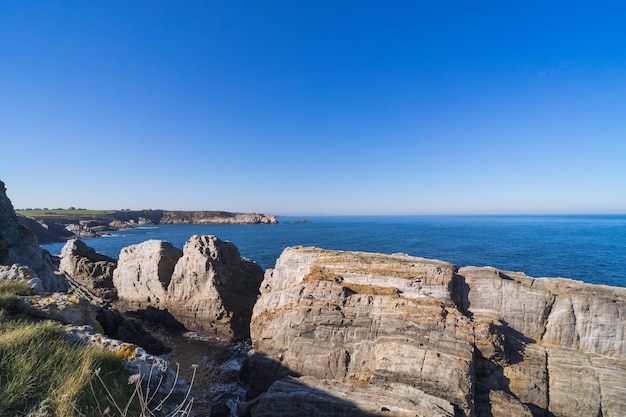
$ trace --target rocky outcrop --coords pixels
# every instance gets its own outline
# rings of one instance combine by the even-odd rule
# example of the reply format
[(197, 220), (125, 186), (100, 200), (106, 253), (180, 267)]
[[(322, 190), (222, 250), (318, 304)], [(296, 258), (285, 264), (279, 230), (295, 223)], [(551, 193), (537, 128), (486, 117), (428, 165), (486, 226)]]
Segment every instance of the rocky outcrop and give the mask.
[(7, 196), (4, 183), (0, 181), (0, 280), (8, 279), (33, 280), (33, 287), (40, 283), (42, 291), (62, 291), (68, 288), (63, 276), (53, 273), (53, 261), (50, 254), (40, 248), (36, 237), (31, 231), (19, 223), (10, 200)]
[(249, 336), (249, 322), (263, 276), (263, 270), (253, 261), (242, 258), (236, 246), (229, 242), (223, 241), (215, 236), (194, 235), (184, 245), (182, 258), (177, 262), (168, 290), (168, 309), (174, 316), (188, 327), (203, 332), (208, 332), (227, 339), (241, 339)]
[(267, 270), (252, 317), (251, 334), (255, 353), (249, 360), (246, 373), (254, 398), (247, 411), (253, 416), (293, 416), (297, 410), (316, 410), (308, 415), (465, 416), (617, 416), (626, 414), (626, 355), (624, 349), (626, 345), (626, 289), (591, 285), (564, 279), (536, 279), (491, 268), (457, 268), (449, 263), (407, 256), (331, 251), (302, 247), (285, 249), (273, 270)]
[(241, 257), (236, 246), (229, 242), (224, 242), (214, 236), (204, 236), (194, 235), (186, 243), (182, 252), (167, 242), (154, 240), (122, 249), (117, 267), (112, 278), (121, 302), (130, 303), (135, 309), (150, 306), (168, 310), (171, 315), (190, 329), (214, 335), (225, 340), (246, 338), (249, 334), (249, 322), (253, 306), (257, 298), (259, 285), (263, 278), (263, 270), (255, 263)]
[(438, 397), (429, 395), (418, 389), (414, 389), (404, 384), (387, 384), (374, 387), (362, 387), (350, 384), (344, 384), (331, 379), (321, 380), (307, 375), (299, 378), (287, 377), (275, 382), (266, 393), (258, 398), (258, 402), (251, 403), (246, 406), (254, 410), (253, 415), (257, 417), (298, 416), (325, 416), (356, 417), (389, 416), (416, 417), (416, 409), (421, 410), (419, 416), (428, 416), (455, 417), (454, 408), (446, 401)]
[(50, 211), (24, 210), (18, 216), (19, 223), (30, 228), (42, 244), (74, 238), (87, 238), (105, 235), (115, 230), (160, 224), (273, 224), (278, 223), (275, 216), (257, 213), (235, 213), (220, 211), (180, 211), (146, 210), (133, 211), (129, 210), (89, 212), (85, 210), (75, 210), (71, 212), (66, 212), (57, 210)]
[[(626, 289), (584, 283), (566, 279), (534, 279), (521, 273), (505, 272), (492, 268), (465, 267), (459, 270), (469, 288), (468, 298), (469, 308), (475, 320), (494, 319), (507, 324), (508, 331), (514, 335), (514, 343), (520, 344), (520, 337), (525, 340), (511, 357), (497, 358), (483, 352), (491, 364), (491, 370), (477, 380), (479, 384), (493, 385), (494, 374), (499, 374), (508, 390), (533, 410), (547, 410), (557, 416), (577, 416), (586, 415), (616, 416), (626, 414), (626, 399), (623, 394), (626, 390), (626, 325), (623, 318), (626, 313)], [(504, 343), (505, 350), (513, 344)]]
[(163, 216), (159, 221), (160, 224), (277, 224), (276, 217), (271, 215), (256, 213), (251, 213), (241, 214), (226, 212), (200, 211), (164, 211)]
[(72, 239), (65, 244), (60, 253), (59, 271), (65, 273), (72, 279), (83, 287), (91, 292), (98, 297), (108, 301), (112, 301), (117, 299), (117, 291), (113, 284), (113, 274), (118, 262), (114, 259), (98, 253), (83, 242), (77, 239)]
[(99, 309), (86, 298), (73, 294), (54, 293), (49, 295), (39, 296), (18, 297), (17, 302), (18, 309), (26, 314), (56, 321), (66, 324), (89, 325), (97, 329), (100, 333), (104, 333), (104, 330), (96, 318)]
[(142, 306), (150, 305), (164, 308), (168, 289), (176, 263), (184, 253), (167, 242), (162, 240), (149, 240), (142, 243), (126, 247), (121, 250), (118, 263), (118, 267), (113, 273), (113, 282), (117, 290), (119, 299)]
[(157, 392), (163, 396), (170, 394), (184, 395), (189, 389), (189, 385), (184, 381), (178, 378), (178, 373), (171, 368), (166, 360), (148, 353), (141, 347), (104, 336), (89, 325), (69, 325), (62, 328), (67, 339), (97, 348), (110, 351), (122, 359), (126, 370), (132, 375), (142, 378), (144, 383), (143, 390), (148, 386), (150, 391)]
[(20, 224), (31, 230), (38, 240), (39, 244), (45, 244), (69, 239), (74, 236), (73, 232), (69, 231), (62, 225), (50, 222), (39, 221), (33, 218), (17, 215), (17, 219)]

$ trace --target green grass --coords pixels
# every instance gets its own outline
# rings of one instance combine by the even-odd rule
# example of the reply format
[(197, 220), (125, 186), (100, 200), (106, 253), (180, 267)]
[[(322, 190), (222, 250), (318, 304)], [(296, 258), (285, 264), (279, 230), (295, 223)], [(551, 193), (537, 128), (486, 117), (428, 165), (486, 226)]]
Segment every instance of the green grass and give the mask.
[[(102, 416), (107, 404), (107, 395), (100, 382), (91, 383), (91, 372), (96, 369), (100, 369), (100, 376), (118, 403), (124, 405), (132, 395), (135, 387), (128, 384), (128, 376), (122, 365), (122, 358), (110, 352), (84, 346), (63, 339), (59, 325), (51, 322), (31, 322), (12, 315), (9, 299), (25, 292), (24, 286), (14, 282), (2, 282), (0, 286), (0, 295), (4, 304), (0, 308), (0, 416), (11, 417), (15, 416), (46, 417), (72, 417), (79, 415), (76, 410), (88, 417)], [(139, 405), (135, 404), (134, 409), (129, 415), (139, 415)], [(114, 406), (107, 416), (118, 416)]]
[(107, 215), (115, 213), (115, 210), (71, 210), (67, 209), (61, 210), (43, 210), (16, 210), (15, 213), (23, 216), (36, 218), (39, 217), (43, 217), (47, 218), (58, 217), (62, 218), (71, 217), (79, 218), (103, 215)]
[(0, 281), (0, 311), (4, 311), (7, 313), (12, 314), (16, 312), (15, 310), (16, 296), (20, 295), (23, 296), (30, 295), (32, 292), (31, 288), (26, 283), (15, 281)]

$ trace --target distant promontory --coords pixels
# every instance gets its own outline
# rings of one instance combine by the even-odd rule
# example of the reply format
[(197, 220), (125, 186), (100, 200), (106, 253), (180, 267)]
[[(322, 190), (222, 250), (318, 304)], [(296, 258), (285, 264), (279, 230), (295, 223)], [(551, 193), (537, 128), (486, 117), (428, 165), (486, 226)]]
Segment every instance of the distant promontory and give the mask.
[(278, 223), (275, 216), (261, 213), (236, 213), (221, 211), (180, 211), (158, 210), (90, 210), (69, 208), (71, 209), (38, 209), (16, 210), (19, 223), (29, 228), (37, 237), (39, 243), (47, 243), (63, 241), (74, 238), (97, 237), (116, 230), (141, 226), (163, 224), (274, 224)]

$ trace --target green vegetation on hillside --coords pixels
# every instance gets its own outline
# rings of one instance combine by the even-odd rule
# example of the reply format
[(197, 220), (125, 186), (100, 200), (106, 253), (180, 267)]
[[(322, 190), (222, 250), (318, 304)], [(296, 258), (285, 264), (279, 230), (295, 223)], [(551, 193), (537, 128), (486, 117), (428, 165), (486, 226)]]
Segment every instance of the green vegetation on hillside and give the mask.
[(74, 209), (56, 209), (52, 210), (42, 209), (32, 209), (28, 210), (15, 210), (16, 214), (28, 217), (39, 218), (41, 217), (46, 218), (52, 218), (56, 217), (65, 218), (89, 218), (95, 216), (109, 215), (115, 213), (115, 210), (96, 210)]
[[(0, 285), (0, 415), (10, 417), (15, 416), (44, 417), (67, 417), (80, 415), (77, 411), (88, 417), (101, 416), (106, 404), (107, 395), (100, 383), (90, 384), (91, 374), (95, 369), (100, 369), (99, 375), (105, 382), (107, 387), (120, 404), (126, 404), (127, 399), (131, 397), (135, 387), (128, 384), (128, 376), (123, 367), (121, 358), (113, 353), (77, 344), (64, 339), (58, 324), (50, 322), (32, 322), (14, 315), (12, 299), (30, 290), (23, 284), (2, 281)], [(109, 416), (118, 416), (116, 408), (111, 406)], [(100, 401), (100, 410), (96, 398)], [(128, 415), (137, 415), (137, 411)]]

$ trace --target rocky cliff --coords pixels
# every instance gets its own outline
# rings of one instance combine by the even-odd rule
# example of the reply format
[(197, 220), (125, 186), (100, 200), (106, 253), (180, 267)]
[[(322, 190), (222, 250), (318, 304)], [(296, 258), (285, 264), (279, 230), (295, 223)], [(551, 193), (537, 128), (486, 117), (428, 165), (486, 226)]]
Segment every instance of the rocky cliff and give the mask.
[(54, 273), (53, 261), (49, 253), (41, 249), (35, 236), (29, 229), (19, 224), (11, 202), (7, 196), (4, 183), (0, 180), (0, 280), (7, 279), (29, 281), (34, 287), (44, 291), (58, 291), (67, 289), (67, 285), (63, 276)]
[(120, 301), (127, 303), (131, 309), (143, 308), (150, 306), (165, 310), (189, 329), (213, 335), (226, 340), (245, 338), (249, 336), (249, 322), (253, 306), (258, 295), (258, 289), (263, 277), (263, 270), (254, 262), (241, 257), (236, 246), (229, 242), (222, 241), (216, 237), (195, 235), (187, 241), (182, 251), (164, 241), (152, 240), (125, 248), (121, 251), (118, 266), (113, 275), (113, 282), (117, 290)]
[(113, 284), (113, 274), (118, 262), (114, 259), (98, 253), (83, 242), (77, 239), (72, 239), (65, 244), (60, 254), (59, 271), (65, 273), (83, 287), (91, 292), (98, 297), (108, 301), (114, 301), (117, 297), (117, 291)]
[(128, 210), (116, 211), (103, 211), (96, 213), (78, 210), (71, 211), (57, 210), (23, 210), (17, 217), (19, 223), (28, 228), (36, 235), (40, 243), (47, 243), (75, 238), (83, 238), (100, 236), (115, 230), (155, 224), (274, 224), (278, 223), (275, 216), (257, 213), (247, 213), (243, 214), (220, 211), (184, 211), (146, 210), (132, 211)]
[(182, 251), (174, 247), (168, 242), (161, 240), (149, 240), (142, 243), (126, 247), (121, 250), (119, 260), (119, 266), (113, 273), (113, 283), (117, 289), (120, 300), (143, 305), (150, 305), (164, 308), (167, 295), (167, 288), (171, 280), (175, 265), (182, 255)]
[(275, 216), (266, 214), (256, 213), (247, 213), (243, 214), (224, 212), (196, 211), (163, 211), (163, 215), (158, 224), (274, 224), (278, 223)]
[(626, 322), (626, 289), (593, 285), (562, 279), (534, 279), (518, 273), (503, 272), (492, 268), (457, 268), (449, 263), (407, 256), (331, 251), (302, 247), (285, 249), (273, 270), (267, 270), (252, 317), (251, 330), (254, 352), (247, 369), (251, 398), (263, 392), (250, 403), (248, 411), (252, 416), (278, 416), (303, 415), (468, 416), (626, 416)]

